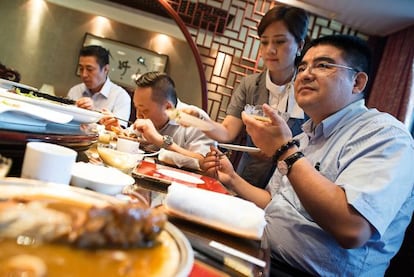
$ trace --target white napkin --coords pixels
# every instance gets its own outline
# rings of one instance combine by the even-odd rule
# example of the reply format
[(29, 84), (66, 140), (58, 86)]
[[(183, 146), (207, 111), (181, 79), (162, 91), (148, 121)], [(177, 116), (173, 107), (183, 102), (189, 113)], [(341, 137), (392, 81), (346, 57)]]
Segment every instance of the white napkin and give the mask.
[(172, 151), (167, 150), (165, 149), (161, 149), (158, 155), (158, 159), (163, 162), (170, 164), (175, 165), (180, 168), (183, 167), (191, 169), (200, 170), (201, 170), (199, 166), (199, 162), (197, 159), (183, 155), (179, 153)]
[(177, 215), (233, 234), (260, 240), (262, 236), (264, 228), (266, 224), (263, 210), (258, 207), (253, 203), (234, 196), (219, 193), (193, 187), (191, 187), (176, 183), (172, 183), (168, 188), (168, 192), (164, 201), (164, 205), (168, 212), (172, 212), (173, 215)]

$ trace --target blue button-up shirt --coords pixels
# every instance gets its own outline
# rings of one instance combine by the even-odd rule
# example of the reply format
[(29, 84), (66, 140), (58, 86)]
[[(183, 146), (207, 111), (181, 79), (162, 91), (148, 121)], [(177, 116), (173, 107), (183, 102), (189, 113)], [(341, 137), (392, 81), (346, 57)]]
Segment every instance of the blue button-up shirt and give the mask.
[(301, 143), (300, 149), (311, 163), (319, 166), (320, 173), (343, 189), (349, 204), (368, 220), (375, 230), (373, 235), (366, 244), (359, 248), (345, 249), (338, 244), (331, 235), (322, 229), (305, 210), (286, 176), (283, 176), (276, 170), (267, 188), (272, 195), (272, 200), (265, 209), (267, 222), (264, 244), (270, 244), (273, 257), (284, 260), (296, 267), (313, 274), (324, 276), (383, 276), (389, 261), (398, 250), (402, 242), (405, 229), (409, 222), (414, 209), (414, 169), (414, 141), (404, 125), (388, 114), (379, 112), (375, 109), (366, 109), (363, 100), (359, 100), (330, 116), (315, 127), (311, 119), (303, 125), (304, 133), (297, 136)]

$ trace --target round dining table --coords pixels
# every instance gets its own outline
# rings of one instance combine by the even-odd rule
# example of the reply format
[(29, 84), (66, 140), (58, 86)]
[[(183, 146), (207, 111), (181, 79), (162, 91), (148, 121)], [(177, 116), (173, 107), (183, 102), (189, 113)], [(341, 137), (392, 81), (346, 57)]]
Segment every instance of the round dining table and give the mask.
[(12, 159), (13, 163), (8, 176), (13, 177), (18, 177), (20, 176), (26, 145), (29, 142), (35, 141), (46, 142), (61, 145), (72, 149), (78, 152), (78, 160), (84, 159), (84, 155), (83, 152), (93, 145), (98, 139), (98, 134), (94, 129), (92, 125), (85, 125), (75, 131), (71, 130), (67, 133), (63, 132), (58, 133), (50, 132), (31, 132), (14, 130), (0, 129), (0, 151), (1, 155)]

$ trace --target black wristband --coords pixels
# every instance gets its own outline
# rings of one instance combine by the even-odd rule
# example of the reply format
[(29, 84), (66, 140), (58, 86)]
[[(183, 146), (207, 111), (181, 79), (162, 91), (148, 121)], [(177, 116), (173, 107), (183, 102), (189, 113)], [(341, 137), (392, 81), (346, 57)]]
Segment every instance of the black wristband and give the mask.
[(300, 143), (299, 141), (294, 139), (295, 140), (292, 140), (283, 145), (278, 149), (276, 151), (272, 158), (273, 162), (277, 162), (279, 159), (286, 151), (294, 146), (300, 147)]

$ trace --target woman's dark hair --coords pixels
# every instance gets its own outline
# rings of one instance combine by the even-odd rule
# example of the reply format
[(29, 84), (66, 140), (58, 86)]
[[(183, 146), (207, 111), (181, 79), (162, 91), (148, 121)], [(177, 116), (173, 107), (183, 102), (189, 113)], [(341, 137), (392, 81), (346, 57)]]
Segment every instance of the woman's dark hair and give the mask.
[(175, 88), (175, 84), (171, 77), (170, 77), (165, 73), (153, 71), (154, 72), (147, 72), (140, 76), (136, 81), (136, 85), (141, 88), (151, 87), (153, 91), (152, 92), (152, 98), (155, 102), (159, 102), (162, 100), (168, 100), (172, 102), (175, 108), (177, 101), (177, 96)]
[(88, 45), (90, 46), (85, 46), (80, 50), (79, 55), (83, 57), (88, 56), (92, 56), (96, 57), (97, 63), (99, 64), (100, 68), (102, 68), (109, 63), (110, 52), (106, 49), (101, 46), (97, 45)]
[(259, 37), (261, 37), (267, 27), (271, 24), (278, 21), (283, 21), (287, 27), (289, 31), (294, 37), (298, 44), (305, 40), (307, 35), (308, 25), (309, 20), (307, 12), (303, 9), (281, 5), (277, 5), (271, 9), (264, 15), (257, 28)]

